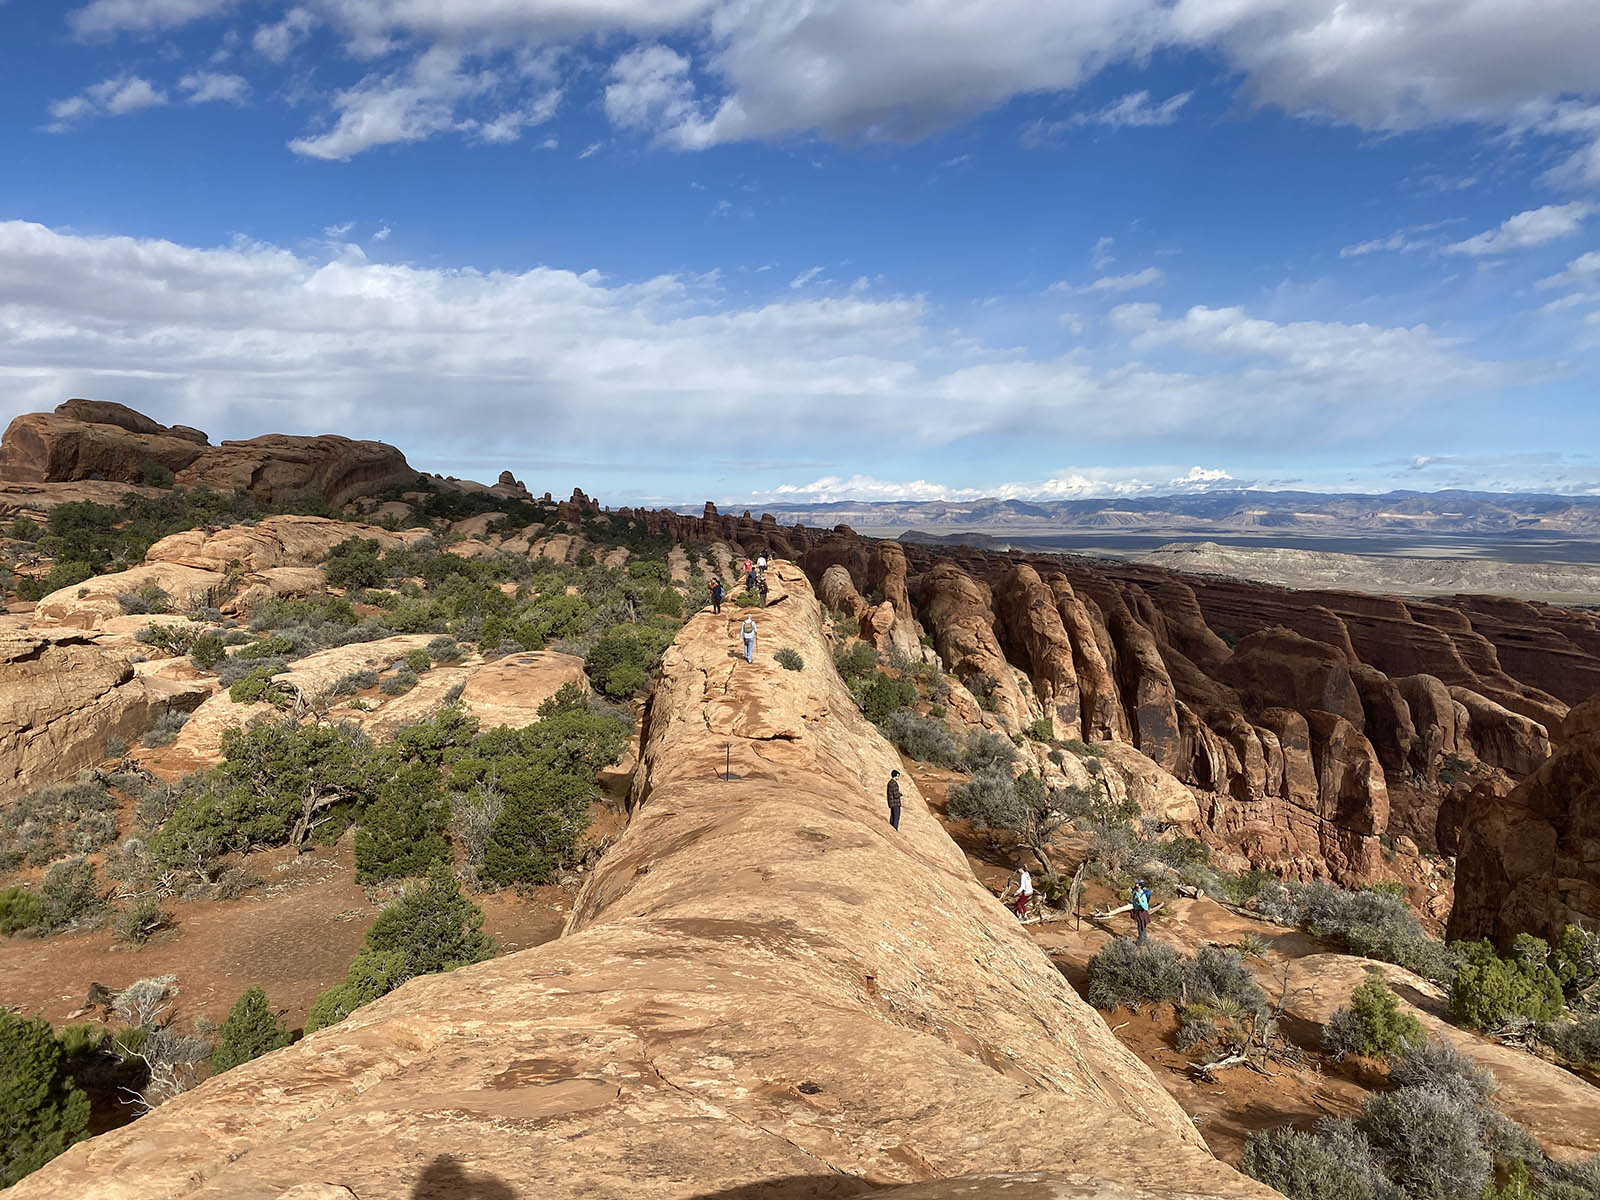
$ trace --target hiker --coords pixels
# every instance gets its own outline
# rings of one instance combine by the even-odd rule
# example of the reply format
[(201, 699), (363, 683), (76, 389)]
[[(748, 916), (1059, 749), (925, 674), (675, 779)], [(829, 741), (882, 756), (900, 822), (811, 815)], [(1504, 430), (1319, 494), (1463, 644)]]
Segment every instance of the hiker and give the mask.
[(1137, 881), (1132, 891), (1132, 904), (1133, 916), (1138, 929), (1137, 943), (1145, 943), (1150, 917), (1150, 906), (1151, 892), (1143, 879)]
[(748, 571), (746, 575), (745, 585), (748, 592), (754, 592), (757, 587), (757, 574), (752, 566)]
[(754, 571), (754, 562), (749, 558), (747, 556), (743, 563), (743, 571), (747, 577)]
[(901, 815), (902, 803), (901, 790), (898, 782), (899, 770), (892, 770), (886, 790), (890, 824), (893, 829), (898, 830)]
[(714, 580), (710, 585), (710, 592), (714, 613), (720, 613), (721, 604), (725, 595), (722, 583), (718, 580)]
[(1014, 909), (1019, 919), (1026, 919), (1027, 909), (1034, 895), (1033, 883), (1030, 874), (1024, 865), (1020, 864), (1017, 869), (1018, 873), (1017, 894), (1014, 904)]
[(766, 556), (763, 551), (758, 557), (756, 561), (756, 566), (758, 574), (761, 578), (764, 578), (768, 564)]
[(747, 616), (741, 627), (741, 633), (747, 662), (753, 663), (754, 649), (757, 627), (753, 617)]
[(768, 582), (763, 574), (758, 581), (758, 588), (762, 607), (766, 607), (769, 588)]

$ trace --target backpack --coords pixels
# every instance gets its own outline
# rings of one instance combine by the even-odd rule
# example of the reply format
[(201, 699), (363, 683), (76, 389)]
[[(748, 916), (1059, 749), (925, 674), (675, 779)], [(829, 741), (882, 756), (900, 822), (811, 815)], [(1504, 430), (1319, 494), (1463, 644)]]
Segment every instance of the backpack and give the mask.
[(1142, 911), (1148, 911), (1149, 905), (1149, 896), (1147, 890), (1140, 888), (1135, 888), (1133, 892), (1133, 899), (1132, 901), (1134, 909)]

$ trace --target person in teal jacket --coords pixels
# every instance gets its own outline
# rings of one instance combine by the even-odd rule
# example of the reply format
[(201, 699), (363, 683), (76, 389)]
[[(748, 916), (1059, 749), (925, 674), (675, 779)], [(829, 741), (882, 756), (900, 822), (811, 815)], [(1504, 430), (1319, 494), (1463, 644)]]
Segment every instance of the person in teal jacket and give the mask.
[(1133, 916), (1138, 929), (1138, 943), (1143, 943), (1146, 939), (1150, 916), (1150, 908), (1151, 892), (1143, 879), (1137, 881), (1132, 891), (1132, 904)]

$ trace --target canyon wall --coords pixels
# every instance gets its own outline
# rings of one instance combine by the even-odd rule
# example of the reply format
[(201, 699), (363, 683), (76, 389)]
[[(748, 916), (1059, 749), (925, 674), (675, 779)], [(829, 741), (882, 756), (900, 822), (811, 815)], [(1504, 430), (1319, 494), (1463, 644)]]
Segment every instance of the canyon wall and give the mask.
[(1544, 762), (1568, 707), (1600, 684), (1600, 624), (1592, 614), (1471, 596), (1427, 603), (1350, 593), (1300, 592), (1243, 582), (1186, 576), (1140, 564), (978, 549), (900, 544), (861, 538), (844, 526), (829, 530), (779, 526), (770, 516), (724, 515), (709, 504), (701, 517), (626, 509), (620, 512), (680, 541), (715, 540), (797, 559), (815, 582), (866, 622), (885, 578), (894, 580), (897, 602), (871, 628), (880, 650), (931, 642), (949, 672), (988, 696), (985, 723), (1013, 735), (1044, 718), (1057, 738), (1129, 743), (1197, 793), (1200, 817), (1195, 832), (1261, 866), (1295, 878), (1332, 877), (1348, 885), (1404, 877), (1416, 852), (1454, 853), (1469, 801), (1492, 802)]

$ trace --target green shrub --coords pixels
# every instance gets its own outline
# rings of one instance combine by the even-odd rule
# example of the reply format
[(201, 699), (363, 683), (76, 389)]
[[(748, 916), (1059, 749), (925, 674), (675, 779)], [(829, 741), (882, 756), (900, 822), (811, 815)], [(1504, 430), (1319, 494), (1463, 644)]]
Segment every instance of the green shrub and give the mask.
[[(1592, 1069), (1600, 1064), (1600, 1014), (1575, 1021), (1549, 1023), (1540, 1028), (1539, 1037), (1563, 1062)], [(3, 931), (4, 916), (0, 914), (0, 931)], [(0, 913), (3, 913), (3, 900), (0, 900)]]
[(1251, 1135), (1245, 1146), (1241, 1165), (1245, 1173), (1280, 1192), (1291, 1200), (1375, 1200), (1379, 1190), (1372, 1166), (1370, 1147), (1364, 1135), (1347, 1121), (1323, 1121), (1314, 1133), (1303, 1133), (1288, 1126), (1262, 1130)]
[(918, 716), (906, 709), (890, 713), (880, 727), (885, 736), (902, 751), (917, 760), (948, 768), (958, 767), (962, 760), (961, 750), (955, 736), (943, 722), (927, 717)]
[(1092, 958), (1088, 966), (1089, 986), (1086, 999), (1097, 1008), (1110, 1009), (1125, 1004), (1136, 1007), (1141, 1003), (1158, 1003), (1176, 1001), (1181, 993), (1184, 981), (1184, 963), (1178, 952), (1166, 943), (1148, 941), (1142, 945), (1131, 939), (1119, 938), (1114, 940)]
[(595, 772), (620, 758), (630, 730), (624, 722), (609, 714), (595, 713), (584, 707), (552, 712), (533, 725), (520, 730), (496, 729), (480, 737), (470, 752), (459, 757), (452, 773), (452, 786), (463, 789), (477, 782), (491, 782), (502, 796), (501, 810), (485, 841), (481, 877), (497, 886), (544, 883), (573, 853), (589, 821), (589, 803), (596, 794)]
[(384, 695), (395, 696), (405, 694), (414, 688), (419, 681), (415, 672), (408, 666), (403, 666), (384, 678), (380, 686), (380, 690)]
[(1054, 737), (1054, 725), (1048, 718), (1040, 718), (1033, 721), (1026, 727), (1025, 732), (1028, 737), (1035, 741), (1048, 744)]
[(10, 936), (20, 932), (41, 928), (44, 923), (44, 904), (37, 895), (20, 884), (0, 890), (0, 935)]
[(172, 470), (153, 458), (146, 458), (140, 467), (142, 480), (145, 486), (160, 489), (171, 489), (175, 484), (175, 476)]
[(875, 649), (869, 644), (859, 641), (839, 648), (835, 653), (835, 666), (842, 679), (848, 684), (853, 682), (866, 680), (877, 667), (878, 655)]
[(191, 661), (198, 669), (213, 670), (226, 658), (226, 651), (222, 638), (214, 633), (205, 633), (194, 639), (189, 651)]
[(132, 615), (165, 613), (171, 610), (171, 595), (154, 583), (145, 583), (133, 591), (117, 593), (115, 597), (124, 614)]
[(238, 704), (254, 703), (266, 699), (274, 675), (280, 672), (284, 667), (263, 666), (252, 670), (242, 678), (238, 679), (229, 686), (229, 697), (232, 702)]
[(86, 1136), (90, 1110), (89, 1100), (74, 1084), (67, 1070), (66, 1056), (50, 1025), (41, 1018), (25, 1018), (0, 1009), (0, 1189), (11, 1186)]
[(284, 1024), (273, 1015), (264, 992), (260, 987), (251, 987), (238, 999), (220, 1028), (218, 1044), (210, 1059), (211, 1073), (215, 1075), (290, 1044), (291, 1039)]
[(484, 912), (463, 895), (458, 881), (448, 864), (436, 861), (428, 872), (426, 885), (409, 885), (399, 900), (382, 911), (366, 935), (366, 945), (349, 970), (345, 982), (325, 992), (313, 1006), (305, 1028), (308, 1033), (336, 1021), (415, 976), (449, 970), (493, 957), (495, 941), (482, 932)]
[(1185, 992), (1190, 1000), (1215, 1005), (1219, 1003), (1249, 1012), (1265, 1008), (1266, 998), (1241, 955), (1234, 951), (1203, 945), (1185, 968)]
[(33, 542), (41, 535), (42, 530), (36, 521), (24, 514), (17, 516), (10, 524), (10, 537), (22, 542)]
[(413, 649), (404, 655), (404, 660), (414, 673), (419, 674), (425, 672), (431, 668), (433, 660), (426, 649)]
[(774, 656), (776, 662), (786, 670), (797, 671), (802, 670), (804, 666), (804, 661), (801, 655), (794, 649), (786, 647), (777, 651)]
[(663, 646), (652, 646), (641, 636), (638, 627), (625, 627), (609, 632), (596, 641), (585, 656), (585, 669), (596, 689), (613, 699), (624, 699), (642, 692), (648, 684), (648, 673), (658, 659)]
[(171, 923), (172, 914), (162, 908), (158, 899), (152, 895), (137, 897), (132, 903), (119, 912), (113, 923), (113, 936), (118, 943), (135, 946), (142, 945), (156, 932)]
[(327, 557), (325, 569), (327, 581), (331, 586), (343, 588), (371, 588), (384, 582), (385, 574), (379, 563), (380, 545), (376, 539), (349, 538), (331, 548)]
[(50, 933), (97, 918), (105, 905), (99, 892), (93, 865), (82, 857), (55, 864), (46, 874), (38, 886), (38, 896), (43, 906), (42, 928)]
[(1407, 1087), (1373, 1097), (1364, 1106), (1360, 1125), (1387, 1174), (1404, 1196), (1418, 1200), (1473, 1200), (1481, 1195), (1490, 1176), (1491, 1159), (1483, 1144), (1483, 1133), (1478, 1113), (1465, 1109), (1449, 1095), (1423, 1087)]
[(908, 681), (893, 679), (881, 671), (873, 673), (867, 680), (853, 685), (851, 689), (863, 714), (875, 724), (881, 724), (894, 712), (911, 709), (917, 698), (915, 686)]
[(364, 884), (398, 878), (422, 876), (434, 861), (449, 861), (450, 852), (442, 834), (448, 816), (436, 767), (415, 763), (404, 766), (380, 786), (378, 799), (367, 806), (353, 841), (358, 881)]
[(1426, 1045), (1426, 1038), (1417, 1017), (1399, 1007), (1398, 1000), (1381, 977), (1374, 975), (1352, 992), (1351, 1006), (1334, 1011), (1323, 1031), (1324, 1045), (1337, 1060), (1356, 1054), (1386, 1061), (1409, 1046)]
[(1511, 958), (1501, 958), (1489, 941), (1457, 945), (1462, 959), (1449, 992), (1453, 1018), (1472, 1029), (1496, 1029), (1514, 1017), (1523, 1017), (1536, 1021), (1551, 1021), (1563, 1012), (1563, 995), (1559, 979), (1545, 963), (1548, 946), (1540, 939), (1519, 935)]

